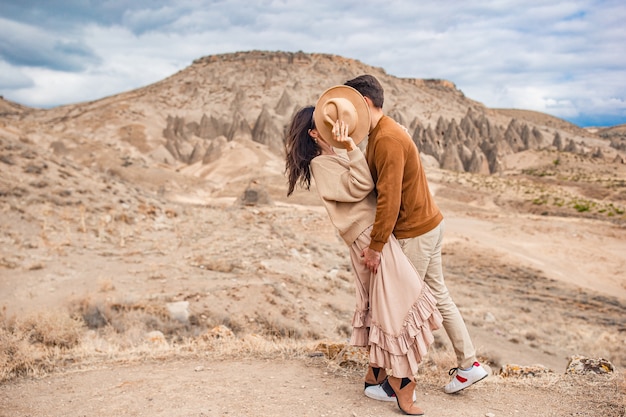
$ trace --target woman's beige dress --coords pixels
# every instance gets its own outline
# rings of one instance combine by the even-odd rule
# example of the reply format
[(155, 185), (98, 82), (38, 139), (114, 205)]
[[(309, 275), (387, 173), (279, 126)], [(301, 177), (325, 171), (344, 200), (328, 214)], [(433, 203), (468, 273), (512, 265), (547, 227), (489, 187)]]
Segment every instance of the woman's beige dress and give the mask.
[(376, 204), (373, 180), (362, 152), (358, 148), (343, 155), (323, 155), (312, 159), (311, 168), (315, 185), (332, 222), (345, 242), (349, 245), (356, 286), (356, 305), (352, 324), (353, 330), (350, 343), (357, 346), (370, 346), (370, 365), (389, 369), (395, 377), (411, 377), (417, 373), (418, 366), (434, 339), (433, 331), (441, 327), (442, 318), (436, 307), (436, 302), (431, 292), (404, 253), (393, 235), (381, 251), (381, 263), (377, 273), (373, 274), (364, 264), (361, 256), (362, 250), (369, 246), (371, 228), (374, 221)]

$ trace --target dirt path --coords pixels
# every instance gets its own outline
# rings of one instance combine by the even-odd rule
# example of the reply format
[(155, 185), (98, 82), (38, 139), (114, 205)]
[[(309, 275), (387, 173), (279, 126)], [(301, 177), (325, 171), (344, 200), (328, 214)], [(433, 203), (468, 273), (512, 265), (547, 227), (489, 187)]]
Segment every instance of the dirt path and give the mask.
[[(363, 395), (360, 376), (356, 373), (338, 375), (322, 364), (296, 360), (251, 360), (211, 362), (207, 360), (188, 359), (117, 366), (54, 375), (38, 380), (22, 380), (2, 387), (0, 391), (0, 417), (30, 416), (45, 417), (123, 416), (165, 416), (169, 417), (198, 416), (247, 416), (266, 417), (289, 416), (344, 416), (365, 417), (402, 415), (396, 404), (379, 402), (367, 398)], [(536, 385), (503, 383), (501, 377), (491, 376), (479, 384), (458, 394), (446, 395), (439, 387), (418, 385), (417, 402), (430, 417), (539, 416), (600, 416), (586, 411), (583, 404), (589, 401), (568, 386), (543, 383)], [(585, 381), (580, 381), (580, 388), (584, 388)]]

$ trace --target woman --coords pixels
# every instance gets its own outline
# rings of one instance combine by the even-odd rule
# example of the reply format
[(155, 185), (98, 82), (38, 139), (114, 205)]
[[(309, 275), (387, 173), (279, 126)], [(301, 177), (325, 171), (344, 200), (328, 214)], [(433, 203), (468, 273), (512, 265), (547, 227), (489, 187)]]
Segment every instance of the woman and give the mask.
[[(368, 346), (370, 363), (365, 379), (365, 395), (379, 400), (396, 401), (403, 412), (410, 415), (422, 415), (423, 411), (414, 403), (415, 375), (423, 356), (434, 339), (432, 331), (441, 326), (441, 318), (430, 290), (425, 285), (393, 236), (383, 248), (380, 267), (374, 275), (362, 261), (362, 251), (369, 246), (371, 228), (375, 218), (376, 200), (373, 181), (363, 154), (349, 135), (349, 124), (335, 119), (330, 135), (330, 118), (325, 108), (329, 106), (322, 96), (316, 105), (319, 112), (314, 119), (314, 107), (306, 107), (297, 112), (291, 123), (286, 140), (286, 172), (288, 176), (288, 195), (292, 194), (297, 184), (309, 190), (312, 178), (333, 224), (349, 247), (356, 286), (356, 308), (352, 322), (353, 330), (350, 343), (356, 346)], [(333, 102), (331, 107), (336, 115), (346, 115), (340, 107), (348, 104)], [(341, 155), (335, 152), (333, 146), (347, 150)], [(316, 121), (327, 123), (322, 129), (316, 127)], [(369, 124), (369, 120), (351, 120), (353, 122)], [(350, 95), (353, 105), (362, 105)], [(391, 369), (391, 375), (387, 376), (386, 369)], [(355, 117), (356, 112), (347, 112)]]

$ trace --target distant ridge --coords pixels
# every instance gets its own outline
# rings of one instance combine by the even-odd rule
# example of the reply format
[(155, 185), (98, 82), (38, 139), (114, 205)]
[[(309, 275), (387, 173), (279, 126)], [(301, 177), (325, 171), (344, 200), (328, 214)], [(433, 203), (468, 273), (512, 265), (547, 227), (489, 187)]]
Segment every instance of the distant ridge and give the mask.
[(589, 134), (588, 131), (572, 123), (560, 118), (544, 113), (532, 110), (514, 109), (495, 108), (496, 111), (507, 116), (535, 123), (539, 125), (543, 125), (552, 127), (573, 133), (573, 134), (582, 135)]
[(0, 117), (19, 114), (32, 109), (32, 108), (7, 100), (2, 96), (0, 96)]
[[(233, 141), (251, 141), (278, 155), (282, 154), (284, 133), (294, 112), (306, 105), (314, 104), (322, 90), (367, 72), (377, 77), (385, 89), (385, 112), (407, 128), (424, 157), (429, 158), (434, 166), (452, 171), (491, 174), (507, 169), (506, 159), (509, 155), (529, 150), (549, 149), (584, 154), (592, 154), (615, 160), (614, 141), (601, 140), (600, 136), (558, 118), (534, 111), (510, 109), (492, 109), (468, 97), (449, 80), (400, 78), (387, 74), (383, 68), (371, 66), (356, 60), (330, 54), (254, 50), (200, 57), (188, 67), (154, 84), (94, 101), (26, 112), (24, 107), (7, 102), (5, 106), (7, 114), (21, 114), (26, 122), (42, 125), (42, 131), (64, 131), (63, 141), (75, 140), (78, 144), (85, 138), (115, 147), (120, 143), (129, 148), (125, 152), (138, 152), (170, 166), (208, 164), (220, 157)], [(80, 147), (67, 147), (78, 151)]]

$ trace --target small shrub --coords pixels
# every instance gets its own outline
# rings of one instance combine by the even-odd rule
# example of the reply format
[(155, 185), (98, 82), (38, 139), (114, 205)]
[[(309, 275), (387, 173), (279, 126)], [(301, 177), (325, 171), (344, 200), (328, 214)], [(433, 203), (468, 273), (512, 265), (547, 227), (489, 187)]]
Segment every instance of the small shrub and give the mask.
[(67, 349), (74, 347), (78, 345), (83, 327), (82, 320), (74, 318), (63, 312), (46, 312), (26, 317), (24, 320), (17, 325), (20, 331), (26, 335), (29, 343), (40, 343), (48, 347), (57, 347)]
[(34, 373), (36, 359), (29, 344), (7, 328), (0, 327), (0, 382), (10, 379), (14, 377), (23, 376)]
[(579, 212), (589, 212), (590, 210), (590, 203), (587, 201), (578, 201), (574, 203), (573, 207)]
[[(32, 343), (31, 338), (37, 339), (37, 335), (41, 336), (41, 330), (46, 329), (50, 330), (50, 320), (44, 318), (39, 325), (34, 325), (39, 316), (27, 317), (24, 322), (19, 322), (13, 318), (8, 320), (3, 311), (0, 315), (0, 382), (17, 377), (40, 374), (52, 371), (55, 366), (52, 357), (52, 349), (43, 348)], [(55, 346), (65, 345), (78, 342), (72, 337), (68, 337), (68, 332), (57, 328), (49, 333), (52, 333), (44, 338), (46, 342), (51, 343)], [(75, 329), (75, 323), (70, 326)], [(34, 332), (34, 328), (40, 329)], [(52, 320), (57, 324), (57, 320)]]

